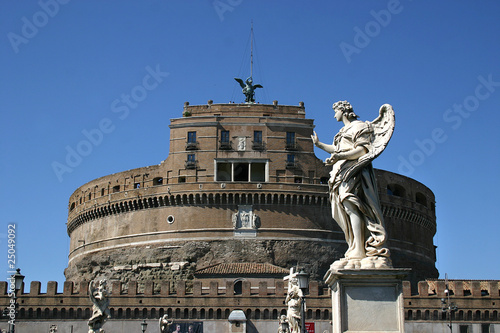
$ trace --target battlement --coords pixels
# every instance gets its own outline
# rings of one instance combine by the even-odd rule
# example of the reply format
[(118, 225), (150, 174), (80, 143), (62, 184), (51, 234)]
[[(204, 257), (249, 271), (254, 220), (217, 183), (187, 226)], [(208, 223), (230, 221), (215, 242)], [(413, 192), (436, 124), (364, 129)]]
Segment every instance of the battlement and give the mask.
[[(231, 296), (235, 295), (234, 284), (231, 280), (224, 286), (219, 286), (219, 283), (215, 281), (204, 282), (199, 280), (189, 283), (185, 281), (180, 281), (174, 285), (169, 281), (160, 281), (162, 282), (148, 281), (141, 283), (134, 281), (124, 283), (115, 280), (108, 282), (108, 288), (111, 297), (130, 296), (135, 296), (139, 295), (148, 296), (163, 296), (181, 297), (192, 296), (196, 297), (203, 296)], [(27, 297), (40, 296), (47, 297), (58, 296), (87, 297), (89, 282), (85, 281), (76, 282), (70, 281), (64, 281), (62, 292), (58, 292), (58, 283), (55, 281), (48, 281), (46, 294), (41, 292), (41, 282), (32, 280), (29, 291), (24, 291), (24, 283), (22, 288), (18, 293), (19, 297)], [(287, 288), (283, 281), (276, 281), (274, 285), (268, 285), (267, 281), (263, 281), (253, 284), (249, 281), (242, 281), (242, 291), (235, 294), (245, 297), (260, 296), (272, 296), (285, 297)], [(329, 295), (329, 289), (320, 289), (318, 281), (311, 281), (309, 284), (309, 296)], [(8, 293), (8, 283), (4, 281), (0, 281), (0, 297), (5, 297)]]
[[(132, 281), (124, 284), (119, 281), (108, 281), (111, 316), (116, 319), (157, 318), (167, 313), (170, 318), (183, 319), (227, 319), (232, 310), (243, 309), (249, 319), (273, 319), (286, 312), (285, 298), (287, 293), (287, 284), (279, 279), (271, 283), (257, 280), (241, 281), (241, 289), (236, 290), (234, 281), (228, 281), (223, 285), (211, 280), (180, 281), (174, 285), (171, 281), (147, 281), (143, 283)], [(23, 288), (18, 292), (19, 319), (35, 320), (40, 319), (86, 319), (90, 317), (92, 305), (88, 297), (88, 281), (76, 282), (68, 281), (64, 282), (62, 291), (58, 291), (58, 283), (53, 281), (47, 282), (47, 293), (41, 293), (41, 283), (33, 280), (28, 291)], [(482, 321), (499, 322), (498, 311), (494, 310), (500, 302), (500, 281), (450, 280), (448, 286), (450, 293), (450, 302), (459, 308), (451, 314), (455, 320), (466, 322)], [(412, 293), (410, 281), (403, 281), (403, 294), (406, 321), (447, 321), (449, 314), (442, 311), (446, 285), (444, 280), (427, 280), (418, 283), (418, 290)], [(322, 288), (316, 280), (309, 283), (306, 318), (310, 320), (331, 320), (331, 299), (330, 290)], [(7, 290), (7, 282), (0, 282), (0, 309), (8, 307), (10, 300)]]

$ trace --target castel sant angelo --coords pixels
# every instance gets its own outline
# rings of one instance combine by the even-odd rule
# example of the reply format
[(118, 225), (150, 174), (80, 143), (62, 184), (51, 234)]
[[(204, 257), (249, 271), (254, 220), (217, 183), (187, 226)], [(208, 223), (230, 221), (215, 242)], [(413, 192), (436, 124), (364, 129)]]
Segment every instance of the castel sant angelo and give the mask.
[[(169, 279), (190, 281), (199, 272), (209, 268), (216, 272), (218, 265), (237, 264), (244, 265), (267, 264), (284, 269), (299, 265), (308, 271), (315, 280), (321, 280), (333, 259), (339, 259), (346, 249), (343, 233), (332, 218), (328, 195), (329, 167), (315, 156), (311, 139), (315, 122), (306, 118), (304, 103), (300, 102), (298, 106), (251, 104), (215, 104), (209, 101), (206, 105), (190, 105), (186, 102), (179, 118), (172, 119), (170, 125), (170, 148), (168, 157), (161, 164), (121, 172), (99, 178), (81, 186), (70, 196), (67, 229), (71, 240), (68, 267), (65, 272), (66, 278), (73, 281), (103, 278), (125, 282)], [(415, 180), (383, 170), (376, 170), (380, 200), (389, 236), (388, 242), (394, 267), (412, 268), (411, 281), (438, 277), (433, 237), (436, 231), (435, 199), (431, 190)]]
[[(29, 291), (20, 290), (18, 294), (19, 309), (16, 324), (22, 332), (47, 332), (56, 325), (60, 332), (84, 332), (92, 313), (89, 298), (89, 281), (108, 280), (110, 318), (106, 324), (106, 332), (138, 332), (137, 320), (149, 322), (151, 331), (157, 331), (159, 317), (165, 316), (184, 325), (193, 322), (198, 332), (276, 332), (278, 317), (286, 312), (287, 286), (283, 279), (293, 267), (300, 267), (310, 274), (305, 321), (318, 332), (330, 332), (332, 319), (330, 291), (323, 280), (332, 262), (342, 257), (347, 248), (344, 234), (332, 217), (328, 183), (332, 168), (316, 157), (312, 139), (315, 120), (307, 118), (304, 102), (297, 105), (258, 104), (247, 95), (247, 102), (219, 104), (210, 100), (204, 105), (184, 104), (170, 122), (170, 146), (167, 158), (159, 164), (120, 172), (98, 178), (80, 186), (69, 198), (67, 228), (70, 239), (69, 258), (63, 290), (58, 292), (57, 282), (49, 282), (46, 293), (41, 293), (40, 282), (32, 281)], [(437, 281), (436, 257), (433, 239), (436, 232), (435, 197), (431, 190), (416, 180), (391, 172), (374, 169), (392, 267), (410, 269), (403, 287), (406, 332), (431, 332), (432, 327), (442, 327), (451, 318), (465, 326), (498, 324), (499, 281)], [(454, 313), (443, 311), (441, 297), (452, 295), (458, 308)], [(0, 299), (2, 308), (8, 306), (7, 285), (4, 281), (0, 286), (4, 296)]]

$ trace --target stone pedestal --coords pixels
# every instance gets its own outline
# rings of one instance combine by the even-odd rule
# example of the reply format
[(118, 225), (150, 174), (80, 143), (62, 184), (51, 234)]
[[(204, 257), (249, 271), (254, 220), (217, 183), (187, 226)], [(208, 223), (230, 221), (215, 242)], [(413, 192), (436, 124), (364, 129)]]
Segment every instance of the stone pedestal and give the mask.
[(332, 290), (332, 305), (333, 333), (354, 332), (404, 332), (403, 291), (402, 284), (403, 278), (409, 273), (411, 269), (396, 269), (387, 268), (383, 269), (358, 269), (354, 270), (342, 269), (328, 272), (325, 277), (325, 281)]

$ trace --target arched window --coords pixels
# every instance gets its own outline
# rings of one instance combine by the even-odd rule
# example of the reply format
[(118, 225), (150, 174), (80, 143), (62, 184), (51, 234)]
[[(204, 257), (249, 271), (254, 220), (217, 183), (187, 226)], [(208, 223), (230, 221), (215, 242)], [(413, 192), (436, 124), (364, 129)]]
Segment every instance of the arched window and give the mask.
[(242, 293), (242, 285), (243, 281), (241, 280), (236, 280), (234, 283), (234, 294), (237, 295), (241, 295)]
[(405, 190), (401, 185), (395, 184), (391, 184), (387, 185), (387, 194), (390, 195), (394, 196), (403, 197), (405, 196)]
[(423, 194), (419, 192), (417, 193), (416, 194), (416, 202), (426, 207), (427, 207), (427, 199), (424, 194)]
[(258, 309), (256, 309), (254, 313), (254, 319), (258, 320), (259, 318), (260, 320), (260, 310)]

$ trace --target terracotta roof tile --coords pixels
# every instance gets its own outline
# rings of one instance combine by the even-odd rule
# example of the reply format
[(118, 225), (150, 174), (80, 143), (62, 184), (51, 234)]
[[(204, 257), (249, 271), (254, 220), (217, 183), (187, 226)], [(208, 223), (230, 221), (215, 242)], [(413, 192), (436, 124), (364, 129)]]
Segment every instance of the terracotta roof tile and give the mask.
[(241, 274), (249, 275), (268, 274), (289, 274), (289, 270), (285, 269), (281, 267), (266, 263), (221, 263), (199, 269), (194, 273), (197, 275), (218, 275)]

